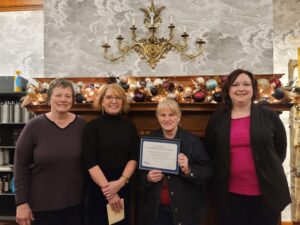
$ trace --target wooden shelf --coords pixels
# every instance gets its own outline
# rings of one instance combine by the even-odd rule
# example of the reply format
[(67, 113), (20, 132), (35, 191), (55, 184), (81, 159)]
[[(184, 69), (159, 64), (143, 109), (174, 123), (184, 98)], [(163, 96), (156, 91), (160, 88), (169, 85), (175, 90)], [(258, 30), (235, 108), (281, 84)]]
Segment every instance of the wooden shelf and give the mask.
[[(179, 103), (182, 112), (189, 111), (199, 112), (203, 111), (210, 112), (216, 111), (215, 110), (218, 104), (212, 103)], [(142, 103), (131, 103), (130, 106), (129, 113), (131, 112), (142, 111), (155, 111), (156, 109), (157, 103), (144, 102)], [(100, 109), (94, 108), (92, 104), (87, 103), (85, 104), (73, 104), (71, 111), (75, 113), (86, 112), (87, 112), (94, 114), (98, 114)], [(51, 108), (47, 105), (29, 105), (25, 107), (30, 111), (36, 114), (47, 113)], [(280, 103), (276, 103), (271, 104), (263, 104), (268, 107), (269, 107), (275, 111), (289, 111), (293, 104), (289, 103), (284, 104)]]
[(1, 0), (0, 3), (0, 12), (19, 11), (27, 11), (38, 10), (42, 10), (43, 8), (43, 0)]

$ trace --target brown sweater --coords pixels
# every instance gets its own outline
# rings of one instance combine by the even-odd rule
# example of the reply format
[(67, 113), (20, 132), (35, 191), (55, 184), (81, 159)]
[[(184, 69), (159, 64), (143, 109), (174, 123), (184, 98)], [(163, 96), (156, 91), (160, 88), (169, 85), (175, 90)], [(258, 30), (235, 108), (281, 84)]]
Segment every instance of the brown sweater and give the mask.
[(14, 173), (16, 193), (16, 206), (27, 202), (34, 211), (43, 211), (58, 210), (77, 205), (83, 202), (84, 176), (84, 171), (82, 163), (82, 159), (81, 142), (83, 129), (86, 122), (82, 117), (78, 116), (66, 127), (62, 129), (58, 127), (55, 123), (51, 121), (43, 114), (34, 118), (26, 124), (18, 140), (15, 153), (14, 164)]

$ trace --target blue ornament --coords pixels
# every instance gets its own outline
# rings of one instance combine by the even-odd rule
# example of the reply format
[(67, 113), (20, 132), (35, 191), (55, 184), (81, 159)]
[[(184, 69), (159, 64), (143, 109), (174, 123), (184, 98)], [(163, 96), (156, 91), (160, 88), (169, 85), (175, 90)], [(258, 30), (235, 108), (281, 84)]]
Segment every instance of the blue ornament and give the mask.
[(156, 96), (158, 93), (158, 91), (156, 87), (152, 87), (150, 90), (151, 94), (154, 96)]
[(129, 89), (129, 85), (126, 83), (121, 82), (120, 84), (121, 86), (124, 90), (128, 90)]
[(207, 89), (210, 90), (214, 90), (217, 86), (218, 85), (216, 80), (212, 79), (210, 79), (206, 81), (206, 85), (205, 83)]
[(280, 88), (277, 88), (273, 91), (275, 92), (271, 95), (276, 99), (279, 100), (283, 99), (285, 95), (284, 91)]
[(177, 90), (180, 92), (183, 92), (184, 90), (183, 86), (182, 85), (178, 85), (180, 86), (177, 86)]
[(222, 96), (220, 91), (216, 92), (213, 94), (213, 100), (217, 102), (218, 103), (220, 103), (222, 100)]
[(80, 93), (76, 93), (75, 95), (75, 99), (76, 103), (83, 103), (83, 101), (86, 101), (86, 98)]

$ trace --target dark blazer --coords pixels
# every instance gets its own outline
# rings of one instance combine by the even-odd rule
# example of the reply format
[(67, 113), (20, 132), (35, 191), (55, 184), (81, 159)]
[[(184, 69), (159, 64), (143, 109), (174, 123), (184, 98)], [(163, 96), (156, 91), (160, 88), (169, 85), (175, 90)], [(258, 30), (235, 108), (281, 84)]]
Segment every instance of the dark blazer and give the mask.
[[(205, 184), (211, 176), (212, 170), (208, 155), (199, 137), (196, 136), (180, 128), (178, 128), (175, 139), (181, 139), (180, 151), (188, 157), (191, 171), (190, 175), (186, 176), (180, 171), (180, 175), (166, 174), (166, 176), (169, 188), (172, 211), (174, 215), (175, 224), (190, 224), (195, 221), (200, 221), (206, 208), (205, 199), (204, 200)], [(145, 210), (148, 215), (155, 217), (157, 217), (160, 200), (160, 194), (162, 186), (162, 181), (155, 183), (151, 183), (147, 181), (147, 172), (140, 171), (139, 176), (146, 190), (145, 199)], [(149, 136), (154, 137), (163, 137), (162, 129), (151, 133)]]
[[(285, 129), (278, 115), (269, 108), (262, 106), (253, 104), (251, 107), (250, 124), (250, 140), (256, 172), (263, 196), (263, 200), (266, 210), (271, 210), (277, 212), (282, 211), (291, 201), (286, 177), (283, 169), (282, 164), (286, 156), (286, 147), (287, 145)], [(206, 130), (206, 134), (205, 143), (209, 154), (212, 159), (214, 171), (213, 178), (213, 185), (216, 199), (222, 206), (226, 206), (228, 195), (228, 187), (230, 171), (230, 140), (231, 118), (231, 110), (227, 111), (217, 110), (211, 117)]]

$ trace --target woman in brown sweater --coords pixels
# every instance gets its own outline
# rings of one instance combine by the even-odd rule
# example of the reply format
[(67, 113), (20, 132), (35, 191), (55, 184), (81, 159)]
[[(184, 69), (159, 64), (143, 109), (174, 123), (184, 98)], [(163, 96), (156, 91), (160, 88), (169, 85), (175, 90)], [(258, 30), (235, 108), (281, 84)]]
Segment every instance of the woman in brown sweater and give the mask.
[(60, 224), (69, 225), (83, 225), (83, 213), (84, 171), (81, 158), (81, 137), (86, 121), (81, 117), (69, 112), (74, 99), (74, 90), (71, 82), (63, 79), (56, 79), (50, 83), (48, 91), (48, 102), (50, 106), (50, 112), (37, 116), (26, 124), (18, 140), (16, 148), (14, 163), (15, 169), (14, 174), (15, 180), (17, 212), (16, 213), (16, 221), (21, 225), (56, 225)]

